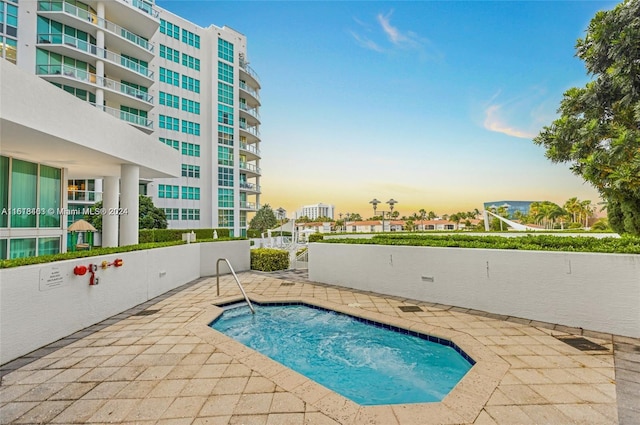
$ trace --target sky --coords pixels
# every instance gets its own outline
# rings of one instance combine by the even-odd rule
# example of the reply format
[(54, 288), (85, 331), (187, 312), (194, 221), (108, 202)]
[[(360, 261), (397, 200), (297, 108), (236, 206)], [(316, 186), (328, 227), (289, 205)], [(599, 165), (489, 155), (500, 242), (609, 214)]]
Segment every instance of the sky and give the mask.
[(395, 199), (400, 215), (410, 215), (422, 208), (441, 215), (482, 208), (484, 202), (507, 200), (552, 201), (561, 205), (571, 197), (599, 202), (598, 192), (570, 171), (570, 164), (554, 164), (545, 158), (545, 149), (531, 142), (541, 129), (553, 121), (564, 91), (572, 87), (583, 86), (591, 79), (575, 52), (575, 41), (583, 36), (596, 11), (613, 9), (617, 2), (601, 1), (214, 1), (156, 0), (160, 6), (203, 27), (228, 26), (247, 36), (247, 57), (261, 81), (261, 204), (286, 208), (289, 218), (302, 206), (321, 202), (335, 205), (337, 213), (359, 213), (365, 218), (374, 214), (368, 201)]

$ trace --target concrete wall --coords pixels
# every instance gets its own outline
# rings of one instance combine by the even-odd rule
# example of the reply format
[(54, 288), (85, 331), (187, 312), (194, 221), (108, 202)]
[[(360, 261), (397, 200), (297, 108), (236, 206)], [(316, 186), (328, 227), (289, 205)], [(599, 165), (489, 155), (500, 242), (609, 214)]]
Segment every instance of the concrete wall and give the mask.
[(309, 278), (314, 281), (363, 290), (462, 307), (632, 337), (640, 337), (640, 255), (496, 250), (312, 243), (309, 247)]
[[(200, 277), (211, 275), (211, 262), (215, 274), (215, 260), (208, 259), (226, 257), (237, 272), (249, 270), (249, 241), (231, 241), (229, 242), (200, 243), (79, 259), (5, 269), (0, 269), (0, 365), (5, 363), (45, 345), (92, 325)], [(111, 262), (116, 258), (124, 259), (123, 267), (98, 268), (96, 275), (99, 279), (99, 285), (89, 286), (89, 275), (77, 276), (73, 274), (74, 267), (79, 265), (100, 264), (104, 260)], [(220, 273), (229, 273), (225, 266)]]

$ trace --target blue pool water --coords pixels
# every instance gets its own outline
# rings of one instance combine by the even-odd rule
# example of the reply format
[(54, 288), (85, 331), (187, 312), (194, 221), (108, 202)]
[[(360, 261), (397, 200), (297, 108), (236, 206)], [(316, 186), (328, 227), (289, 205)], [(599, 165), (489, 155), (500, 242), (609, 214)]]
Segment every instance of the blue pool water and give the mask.
[(419, 337), (369, 324), (346, 315), (298, 304), (272, 306), (266, 305), (254, 305), (256, 314), (252, 315), (246, 305), (227, 309), (210, 327), (221, 332), (361, 405), (373, 405), (407, 403), (434, 402), (441, 401), (473, 365), (451, 346), (427, 340), (428, 336)]

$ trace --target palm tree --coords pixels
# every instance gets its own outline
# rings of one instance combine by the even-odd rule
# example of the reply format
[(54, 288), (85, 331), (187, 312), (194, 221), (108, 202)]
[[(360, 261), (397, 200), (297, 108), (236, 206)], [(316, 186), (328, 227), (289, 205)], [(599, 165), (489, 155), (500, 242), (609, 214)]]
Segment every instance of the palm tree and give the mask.
[(595, 212), (595, 207), (592, 205), (590, 200), (586, 200), (581, 202), (580, 201), (581, 211), (580, 209), (581, 214), (580, 215), (585, 218), (584, 219), (584, 227), (588, 227), (588, 222), (590, 217), (591, 218), (592, 217), (594, 212)]
[(581, 203), (577, 197), (573, 197), (566, 201), (563, 207), (566, 211), (572, 215), (572, 222), (578, 222), (579, 215), (582, 209)]
[(428, 219), (431, 220), (437, 217), (436, 213), (432, 211), (429, 211), (428, 215)]

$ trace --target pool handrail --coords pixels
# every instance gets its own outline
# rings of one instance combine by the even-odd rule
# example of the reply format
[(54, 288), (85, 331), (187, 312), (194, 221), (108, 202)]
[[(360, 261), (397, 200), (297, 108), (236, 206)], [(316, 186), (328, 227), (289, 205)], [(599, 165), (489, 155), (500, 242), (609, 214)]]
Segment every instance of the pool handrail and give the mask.
[(237, 284), (241, 291), (243, 296), (249, 307), (252, 313), (255, 314), (255, 311), (250, 301), (233, 268), (227, 258), (218, 258), (216, 265), (216, 269), (217, 291), (217, 296), (221, 295), (220, 294), (219, 277), (219, 265), (221, 261), (225, 261), (229, 268)]

